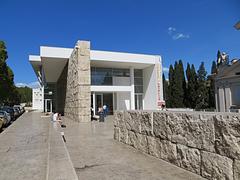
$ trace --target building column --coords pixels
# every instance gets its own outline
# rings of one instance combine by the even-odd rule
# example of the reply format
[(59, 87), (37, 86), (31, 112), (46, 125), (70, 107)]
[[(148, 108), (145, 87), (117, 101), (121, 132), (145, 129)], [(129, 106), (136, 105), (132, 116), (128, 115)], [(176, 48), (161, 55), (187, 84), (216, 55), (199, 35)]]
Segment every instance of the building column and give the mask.
[(135, 96), (134, 81), (134, 68), (132, 67), (130, 67), (130, 75), (131, 89), (131, 94), (130, 92), (131, 100), (131, 110), (135, 110)]
[(225, 100), (224, 87), (220, 87), (219, 90), (219, 111), (221, 112), (225, 112)]
[(94, 91), (92, 95), (93, 97), (93, 105), (94, 115), (96, 115), (96, 96), (94, 95), (96, 95)]
[(229, 87), (225, 87), (224, 92), (225, 90), (224, 94), (225, 92), (225, 112), (229, 112), (230, 110), (231, 104), (232, 106), (231, 99), (231, 92)]

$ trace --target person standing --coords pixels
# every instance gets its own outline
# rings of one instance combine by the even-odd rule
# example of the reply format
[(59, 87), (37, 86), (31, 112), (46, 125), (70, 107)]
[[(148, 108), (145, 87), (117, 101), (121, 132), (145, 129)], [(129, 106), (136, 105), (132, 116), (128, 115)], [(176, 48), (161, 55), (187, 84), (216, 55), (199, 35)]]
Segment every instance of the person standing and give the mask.
[(108, 113), (108, 106), (106, 104), (104, 105), (103, 106), (104, 117), (106, 117)]
[(104, 111), (102, 107), (100, 107), (98, 108), (99, 118), (99, 122), (104, 122), (105, 118), (104, 113)]

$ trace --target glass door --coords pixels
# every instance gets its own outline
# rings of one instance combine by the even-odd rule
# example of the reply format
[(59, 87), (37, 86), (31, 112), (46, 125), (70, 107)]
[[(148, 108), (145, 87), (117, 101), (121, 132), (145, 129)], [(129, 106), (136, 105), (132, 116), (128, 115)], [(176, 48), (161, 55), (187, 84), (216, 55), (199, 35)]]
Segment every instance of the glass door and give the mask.
[(96, 94), (96, 104), (95, 111), (97, 115), (98, 113), (98, 109), (99, 107), (103, 107), (103, 94), (102, 93), (100, 94)]
[(142, 94), (135, 94), (135, 109), (138, 110), (142, 110), (143, 108), (143, 106), (142, 103), (143, 105), (142, 100), (143, 102), (142, 98)]
[(50, 99), (45, 99), (45, 112), (52, 112), (52, 100)]

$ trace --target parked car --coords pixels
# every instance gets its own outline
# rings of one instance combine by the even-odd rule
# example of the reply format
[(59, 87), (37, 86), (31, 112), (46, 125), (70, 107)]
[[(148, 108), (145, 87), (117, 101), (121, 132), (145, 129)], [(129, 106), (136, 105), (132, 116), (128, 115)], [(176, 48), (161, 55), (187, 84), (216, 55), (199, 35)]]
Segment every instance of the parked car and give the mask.
[(15, 119), (14, 114), (14, 109), (12, 107), (6, 106), (2, 106), (0, 109), (0, 110), (5, 111), (10, 114), (11, 120), (12, 121), (16, 120)]
[(1, 132), (4, 125), (4, 119), (0, 117), (0, 132)]
[(14, 115), (15, 119), (19, 116), (21, 115), (21, 113), (19, 109), (20, 108), (14, 107), (13, 106), (14, 111)]
[(3, 121), (3, 125), (6, 126), (10, 123), (11, 119), (10, 114), (5, 111), (0, 110), (0, 117)]
[(21, 105), (15, 105), (12, 107), (16, 108), (15, 107), (19, 108), (19, 109), (21, 113), (21, 114), (25, 112), (24, 106), (23, 108)]

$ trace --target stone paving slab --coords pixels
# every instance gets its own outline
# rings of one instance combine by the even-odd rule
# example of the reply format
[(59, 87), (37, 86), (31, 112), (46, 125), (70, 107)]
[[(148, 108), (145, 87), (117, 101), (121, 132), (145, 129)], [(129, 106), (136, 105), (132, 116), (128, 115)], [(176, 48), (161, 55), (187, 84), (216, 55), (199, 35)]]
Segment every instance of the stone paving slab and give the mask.
[(77, 180), (78, 178), (74, 169), (72, 163), (65, 145), (60, 134), (61, 129), (60, 126), (55, 123), (54, 124), (50, 122), (50, 117), (41, 117), (42, 113), (33, 112), (29, 113), (25, 113), (19, 118), (10, 126), (4, 131), (0, 135), (0, 180), (45, 180), (43, 179), (52, 180)]
[(133, 148), (115, 141), (113, 139), (113, 125), (112, 118), (110, 115), (105, 123), (94, 122), (90, 123), (77, 123), (65, 118), (64, 117), (64, 122), (68, 127), (64, 130), (67, 142), (66, 144), (75, 169), (79, 179), (90, 180), (126, 180), (130, 179), (147, 180), (196, 180), (200, 180), (204, 178), (166, 162), (142, 153)]
[(26, 179), (37, 180), (41, 180), (46, 179), (47, 162), (48, 146), (48, 133), (49, 123), (47, 123), (48, 119), (41, 119), (39, 113), (24, 113), (21, 117), (16, 120), (13, 124), (0, 134), (0, 179), (5, 180), (19, 180)]

